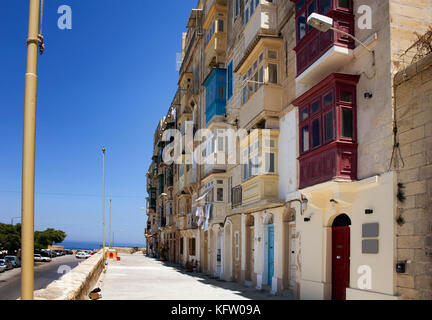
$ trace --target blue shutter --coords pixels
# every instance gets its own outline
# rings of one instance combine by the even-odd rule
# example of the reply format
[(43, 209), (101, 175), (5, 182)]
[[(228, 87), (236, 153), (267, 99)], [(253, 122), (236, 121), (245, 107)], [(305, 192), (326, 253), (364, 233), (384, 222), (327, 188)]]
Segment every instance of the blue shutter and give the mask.
[(233, 62), (231, 61), (228, 66), (227, 73), (228, 73), (227, 77), (228, 81), (228, 94), (227, 98), (228, 100), (232, 97), (233, 93)]

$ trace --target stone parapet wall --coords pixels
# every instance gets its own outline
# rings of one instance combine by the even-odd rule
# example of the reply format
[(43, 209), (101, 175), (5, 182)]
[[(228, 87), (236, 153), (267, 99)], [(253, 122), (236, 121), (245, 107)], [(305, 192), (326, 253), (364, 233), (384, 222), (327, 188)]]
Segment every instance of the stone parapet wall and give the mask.
[(88, 300), (88, 295), (94, 288), (92, 287), (96, 284), (99, 277), (103, 270), (103, 258), (102, 251), (100, 251), (81, 263), (75, 268), (68, 272), (58, 280), (55, 281), (50, 284), (44, 289), (35, 291), (34, 296), (35, 300)]

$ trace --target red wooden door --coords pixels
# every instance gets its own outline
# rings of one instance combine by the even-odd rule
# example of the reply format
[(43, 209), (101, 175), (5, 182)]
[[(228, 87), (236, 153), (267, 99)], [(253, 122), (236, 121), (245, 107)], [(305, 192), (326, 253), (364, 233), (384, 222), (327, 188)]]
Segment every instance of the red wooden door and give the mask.
[(350, 227), (333, 227), (332, 230), (332, 300), (346, 300), (346, 288), (349, 287), (350, 265)]

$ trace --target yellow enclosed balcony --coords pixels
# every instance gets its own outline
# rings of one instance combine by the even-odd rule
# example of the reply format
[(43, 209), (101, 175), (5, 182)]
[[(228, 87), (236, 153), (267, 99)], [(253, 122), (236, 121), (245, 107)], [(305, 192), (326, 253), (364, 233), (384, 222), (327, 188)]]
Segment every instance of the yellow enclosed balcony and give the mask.
[(252, 131), (250, 135), (241, 141), (240, 145), (240, 149), (242, 160), (243, 182), (241, 185), (241, 193), (242, 191), (241, 202), (243, 207), (253, 204), (262, 203), (278, 200), (278, 145), (279, 129), (263, 129)]
[(214, 0), (209, 9), (203, 26), (205, 33), (205, 42), (206, 64), (208, 66), (217, 66), (220, 64), (225, 62), (227, 46), (227, 35), (226, 31), (227, 27), (227, 0)]
[(282, 108), (282, 93), (280, 65), (282, 39), (271, 37), (263, 37), (258, 42), (251, 52), (244, 57), (236, 69), (236, 73), (240, 74), (242, 80), (240, 88), (242, 91), (242, 96), (240, 112), (240, 127), (246, 127), (253, 120), (258, 117), (277, 117)]
[(248, 48), (251, 43), (258, 35), (267, 34), (277, 34), (277, 21), (276, 6), (274, 3), (264, 0), (249, 0), (245, 6), (245, 11), (244, 15), (245, 19), (244, 39), (245, 43), (245, 48)]

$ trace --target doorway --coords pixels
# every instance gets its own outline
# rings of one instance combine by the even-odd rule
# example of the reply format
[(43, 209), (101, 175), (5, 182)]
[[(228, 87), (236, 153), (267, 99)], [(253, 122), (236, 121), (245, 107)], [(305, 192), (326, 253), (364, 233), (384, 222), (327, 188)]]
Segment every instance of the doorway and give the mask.
[(272, 285), (272, 280), (274, 273), (274, 225), (269, 223), (268, 228), (268, 276), (267, 283), (268, 285)]
[(334, 221), (332, 227), (332, 300), (346, 300), (346, 288), (349, 287), (350, 269), (350, 231), (351, 219), (345, 214), (340, 214)]

